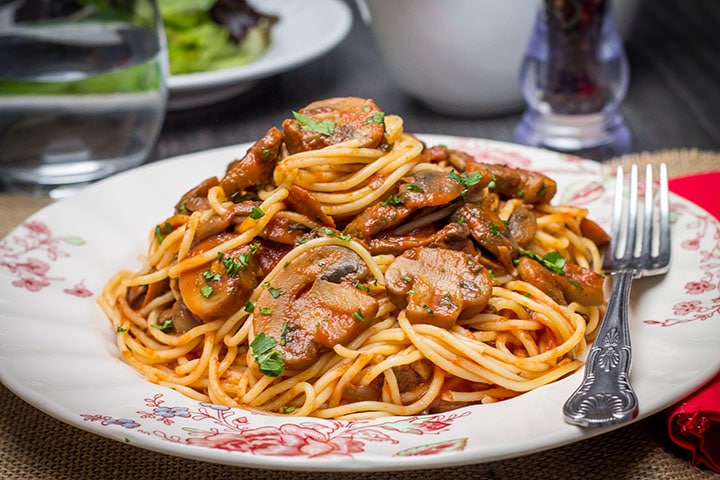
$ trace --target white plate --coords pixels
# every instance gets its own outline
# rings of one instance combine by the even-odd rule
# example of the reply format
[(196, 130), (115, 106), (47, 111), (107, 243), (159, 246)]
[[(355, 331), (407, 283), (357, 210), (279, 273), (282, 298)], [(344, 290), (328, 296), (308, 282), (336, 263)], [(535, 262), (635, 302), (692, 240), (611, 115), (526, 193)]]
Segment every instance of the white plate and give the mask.
[[(137, 268), (136, 256), (145, 253), (149, 231), (167, 216), (180, 195), (209, 175), (222, 175), (226, 163), (245, 152), (247, 144), (188, 155), (147, 165), (112, 177), (36, 213), (0, 243), (0, 380), (19, 396), (41, 410), (65, 422), (100, 435), (159, 452), (218, 463), (279, 469), (379, 471), (431, 468), (496, 460), (556, 447), (610, 430), (573, 427), (563, 421), (561, 405), (579, 382), (579, 373), (513, 399), (495, 404), (465, 408), (444, 414), (357, 422), (337, 422), (308, 418), (295, 420), (203, 404), (146, 381), (118, 357), (110, 324), (93, 300), (115, 270)], [(673, 404), (712, 377), (720, 367), (720, 247), (717, 243), (720, 226), (706, 211), (673, 194), (673, 262), (667, 276), (636, 281), (632, 301), (633, 369), (631, 378), (640, 399), (640, 419)], [(604, 225), (609, 221), (612, 182), (601, 164), (549, 152), (484, 140), (424, 135), (423, 141), (464, 149), (482, 160), (538, 169), (557, 179), (560, 188), (555, 200), (583, 205)]]
[(348, 5), (339, 0), (256, 0), (251, 3), (261, 12), (278, 16), (279, 20), (272, 28), (272, 40), (267, 50), (257, 59), (243, 66), (213, 71), (170, 76), (168, 80), (169, 98), (168, 109), (173, 110), (191, 108), (216, 102), (238, 94), (250, 88), (256, 80), (293, 69), (309, 62), (326, 53), (343, 40), (350, 30), (353, 20), (352, 13)]

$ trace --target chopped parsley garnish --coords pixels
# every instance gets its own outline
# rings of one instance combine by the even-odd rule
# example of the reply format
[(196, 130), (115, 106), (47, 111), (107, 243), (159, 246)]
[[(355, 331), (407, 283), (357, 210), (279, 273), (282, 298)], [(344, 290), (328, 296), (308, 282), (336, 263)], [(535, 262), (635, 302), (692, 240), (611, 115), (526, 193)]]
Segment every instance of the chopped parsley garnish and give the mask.
[(498, 222), (492, 221), (490, 227), (490, 233), (495, 236), (498, 237), (502, 236), (502, 233), (500, 229), (500, 224), (499, 226)]
[(297, 407), (293, 406), (286, 406), (281, 408), (281, 413), (286, 414), (287, 414), (291, 413), (295, 411)]
[(496, 187), (496, 178), (494, 174), (492, 175), (491, 176), (491, 180), (488, 185), (488, 188), (491, 189)]
[(164, 323), (158, 324), (152, 324), (151, 327), (159, 330), (164, 331), (173, 327), (173, 321), (168, 319), (163, 322)]
[(284, 361), (282, 352), (273, 349), (277, 344), (275, 339), (260, 332), (253, 340), (250, 345), (253, 358), (258, 365), (260, 372), (271, 377), (276, 377), (282, 374), (284, 370)]
[(188, 200), (187, 198), (181, 201), (176, 209), (176, 213), (184, 215), (189, 214), (189, 210), (185, 207)]
[(257, 207), (253, 207), (249, 215), (250, 219), (257, 219), (262, 218), (265, 214), (262, 209), (261, 209)]
[(315, 133), (319, 133), (323, 135), (333, 135), (336, 123), (328, 120), (318, 121), (297, 112), (293, 111), (293, 116), (299, 123), (302, 129), (308, 131)]
[(516, 192), (516, 196), (519, 198), (523, 198), (524, 196), (524, 191), (521, 189), (520, 189)]
[(466, 188), (475, 185), (481, 181), (482, 177), (482, 172), (471, 172), (464, 174), (458, 174), (455, 170), (451, 170), (448, 174), (449, 178), (456, 181)]
[(386, 200), (381, 203), (382, 206), (398, 206), (403, 204), (402, 199), (397, 195), (390, 195)]
[(564, 276), (564, 268), (566, 261), (560, 253), (554, 251), (546, 254), (542, 257), (536, 253), (524, 250), (519, 250), (520, 254), (535, 260), (539, 262), (547, 268), (556, 273)]
[(116, 332), (120, 333), (127, 332), (127, 330), (126, 328), (122, 326), (118, 326), (116, 330)]
[(581, 284), (577, 281), (571, 278), (568, 278), (567, 281), (572, 285), (580, 289), (582, 289), (583, 288)]
[(403, 282), (408, 283), (409, 283), (411, 282), (411, 278), (408, 276), (404, 276), (401, 278)]
[(424, 311), (433, 316), (434, 312), (428, 305), (424, 304), (423, 305), (422, 307)]
[(272, 152), (271, 150), (267, 148), (263, 148), (261, 151), (261, 153), (262, 157), (266, 159), (271, 157), (272, 156)]
[(162, 225), (156, 225), (154, 232), (156, 240), (157, 240), (158, 244), (162, 243), (167, 235), (172, 232), (172, 225), (168, 222), (166, 222)]
[(203, 297), (208, 298), (211, 296), (214, 291), (213, 287), (209, 285), (204, 285), (204, 286), (200, 288), (200, 292)]
[(231, 276), (235, 276), (240, 270), (249, 264), (250, 258), (249, 254), (243, 252), (239, 253), (237, 257), (228, 256), (226, 257), (222, 252), (218, 252), (218, 259), (224, 266), (227, 274)]
[(251, 301), (247, 301), (244, 307), (244, 311), (248, 313), (253, 313), (254, 311), (254, 305)]
[(365, 124), (378, 123), (376, 124), (384, 125), (384, 121), (385, 113), (383, 112), (377, 112), (372, 115), (373, 116), (369, 118), (363, 123)]
[(543, 182), (542, 184), (541, 182), (541, 186), (537, 193), (538, 196), (542, 196), (546, 193), (547, 189), (547, 185)]
[(363, 291), (367, 293), (370, 293), (370, 291), (369, 287), (363, 284), (358, 280), (356, 280), (353, 286), (357, 289)]
[(406, 190), (411, 191), (422, 193), (424, 193), (424, 189), (418, 185), (414, 183), (410, 183), (406, 185)]
[(323, 229), (322, 232), (326, 235), (331, 237), (335, 237), (339, 239), (344, 241), (348, 241), (352, 239), (352, 236), (348, 234), (339, 234), (334, 230), (333, 229), (328, 227)]
[(212, 270), (208, 270), (204, 272), (203, 271), (202, 275), (204, 279), (208, 282), (216, 281), (220, 281), (221, 279), (221, 275), (220, 273), (211, 271)]
[(354, 318), (360, 321), (365, 321), (365, 318), (360, 309), (359, 309), (353, 313), (352, 316)]
[(272, 313), (272, 308), (270, 307), (258, 307), (258, 310), (260, 314), (265, 315), (271, 315)]
[(259, 244), (257, 243), (253, 243), (249, 245), (250, 253), (254, 255), (255, 254), (257, 253), (259, 246)]
[(282, 293), (280, 289), (273, 287), (270, 286), (269, 288), (268, 286), (268, 290), (272, 297), (276, 299), (282, 295)]

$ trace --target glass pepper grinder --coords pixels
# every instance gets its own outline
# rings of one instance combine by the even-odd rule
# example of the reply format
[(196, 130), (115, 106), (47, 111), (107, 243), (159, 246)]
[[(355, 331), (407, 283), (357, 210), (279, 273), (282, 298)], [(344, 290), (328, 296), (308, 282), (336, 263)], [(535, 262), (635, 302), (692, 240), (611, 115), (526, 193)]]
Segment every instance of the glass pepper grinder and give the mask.
[(597, 160), (603, 160), (630, 152), (631, 136), (618, 107), (625, 95), (629, 80), (629, 70), (622, 43), (616, 29), (610, 9), (610, 0), (543, 0), (527, 49), (520, 72), (521, 85), (527, 108), (514, 134), (515, 142), (569, 153)]

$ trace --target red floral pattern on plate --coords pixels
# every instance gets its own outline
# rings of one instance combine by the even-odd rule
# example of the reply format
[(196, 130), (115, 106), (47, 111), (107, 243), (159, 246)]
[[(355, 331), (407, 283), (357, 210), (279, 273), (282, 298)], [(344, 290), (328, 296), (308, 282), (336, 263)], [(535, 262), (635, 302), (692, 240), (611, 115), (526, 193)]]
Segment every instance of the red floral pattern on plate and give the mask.
[[(84, 414), (80, 416), (86, 421), (99, 422), (103, 427), (117, 426), (138, 431), (170, 442), (265, 456), (300, 456), (311, 458), (334, 456), (352, 457), (365, 451), (368, 443), (383, 442), (393, 445), (401, 443), (400, 437), (404, 435), (438, 435), (448, 431), (456, 420), (470, 415), (470, 411), (459, 411), (446, 414), (418, 415), (399, 419), (368, 421), (328, 421), (308, 419), (284, 423), (278, 426), (266, 425), (251, 427), (246, 412), (220, 405), (203, 402), (198, 402), (198, 409), (192, 410), (186, 406), (165, 406), (164, 394), (158, 393), (144, 401), (151, 410), (139, 410), (137, 419), (119, 418), (98, 414)], [(463, 450), (467, 444), (467, 438), (456, 438), (421, 445), (395, 452), (396, 456), (432, 455)], [(169, 427), (178, 422), (189, 423), (180, 429), (188, 434), (183, 437), (176, 434), (169, 434), (148, 422), (156, 422)]]
[[(38, 292), (51, 285), (55, 282), (64, 282), (65, 278), (51, 275), (52, 264), (62, 259), (68, 258), (72, 255), (60, 247), (65, 245), (72, 246), (80, 246), (86, 243), (81, 237), (73, 236), (58, 237), (54, 235), (46, 223), (36, 220), (31, 220), (22, 224), (23, 233), (11, 235), (0, 242), (0, 266), (10, 272), (14, 277), (11, 285), (33, 292)], [(78, 297), (89, 297), (93, 295), (82, 280), (72, 286), (61, 290), (66, 294)]]

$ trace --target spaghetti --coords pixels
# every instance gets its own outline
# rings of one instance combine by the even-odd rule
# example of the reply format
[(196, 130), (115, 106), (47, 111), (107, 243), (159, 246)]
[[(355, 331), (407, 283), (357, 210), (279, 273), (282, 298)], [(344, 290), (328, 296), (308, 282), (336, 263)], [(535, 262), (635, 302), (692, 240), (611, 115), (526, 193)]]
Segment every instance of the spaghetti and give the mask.
[(152, 382), (173, 388), (196, 400), (276, 414), (342, 419), (415, 414), (503, 400), (555, 381), (580, 367), (580, 357), (605, 308), (600, 270), (600, 249), (608, 238), (581, 207), (550, 205), (556, 184), (540, 173), (478, 163), (469, 155), (438, 146), (430, 148), (405, 131), (400, 117), (384, 114), (370, 99), (340, 98), (311, 103), (251, 147), (244, 158), (231, 162), (223, 178), (211, 177), (184, 195), (172, 215), (151, 230), (148, 250), (138, 271), (120, 271), (110, 279), (98, 301), (114, 327), (118, 349), (125, 361)]

